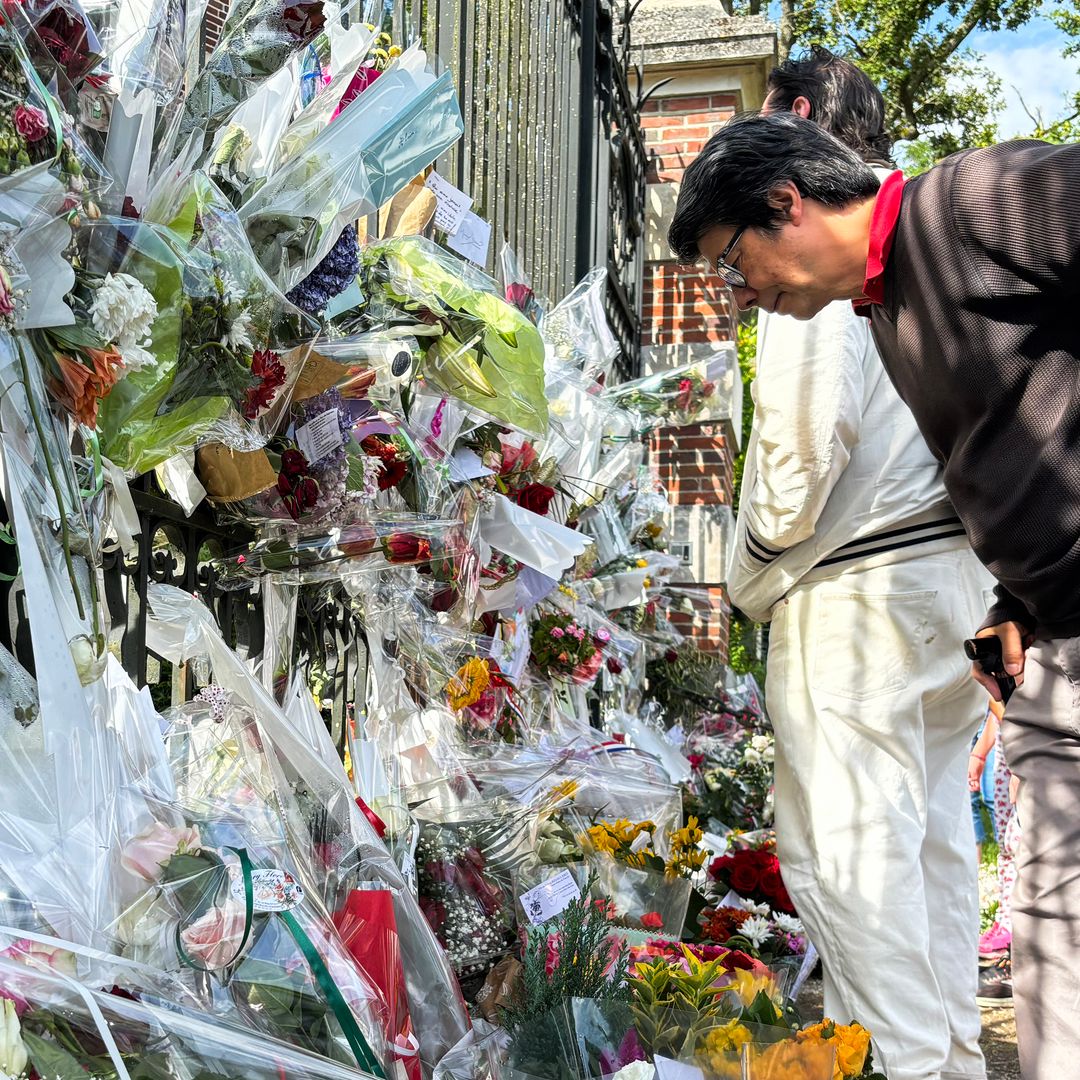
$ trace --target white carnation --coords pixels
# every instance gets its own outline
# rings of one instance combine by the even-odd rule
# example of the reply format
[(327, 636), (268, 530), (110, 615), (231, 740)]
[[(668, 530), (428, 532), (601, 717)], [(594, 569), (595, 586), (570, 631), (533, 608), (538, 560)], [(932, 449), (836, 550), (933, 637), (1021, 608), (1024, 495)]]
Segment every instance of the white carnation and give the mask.
[(743, 923), (739, 929), (739, 934), (750, 940), (757, 949), (772, 935), (772, 926), (767, 918), (755, 915)]
[(655, 1069), (653, 1065), (646, 1061), (636, 1061), (622, 1067), (612, 1076), (611, 1080), (653, 1080)]

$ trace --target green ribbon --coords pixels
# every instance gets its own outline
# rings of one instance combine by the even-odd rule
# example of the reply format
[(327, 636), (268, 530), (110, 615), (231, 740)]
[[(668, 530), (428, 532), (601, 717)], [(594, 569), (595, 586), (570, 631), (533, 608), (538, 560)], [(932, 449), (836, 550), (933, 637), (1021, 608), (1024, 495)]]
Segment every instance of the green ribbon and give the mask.
[(341, 992), (311, 940), (291, 912), (279, 912), (280, 916), (307, 960), (327, 1000), (345, 1035), (358, 1065), (381, 1079), (386, 1080), (386, 1075), (367, 1042)]
[[(276, 912), (288, 929), (306, 959), (342, 1030), (359, 1067), (373, 1074), (381, 1080), (386, 1080), (386, 1075), (370, 1047), (354, 1016), (316, 947), (295, 917), (288, 911)], [(252, 928), (254, 912), (253, 868), (246, 849), (226, 848), (237, 855), (240, 861), (245, 890), (245, 927), (242, 940), (229, 964), (233, 963), (238, 959), (247, 943)], [(181, 928), (178, 924), (176, 932), (176, 944), (181, 961), (196, 970), (207, 971), (211, 969), (198, 963), (188, 955), (182, 944)]]
[[(252, 871), (252, 866), (246, 849), (225, 848), (237, 855), (241, 865), (245, 891), (245, 925), (242, 939), (232, 958), (225, 964), (218, 966), (224, 968), (238, 959), (246, 945), (252, 929), (254, 914), (254, 893)], [(215, 970), (193, 959), (184, 948), (181, 935), (183, 927), (178, 923), (176, 930), (176, 944), (180, 960), (188, 966), (201, 971)]]

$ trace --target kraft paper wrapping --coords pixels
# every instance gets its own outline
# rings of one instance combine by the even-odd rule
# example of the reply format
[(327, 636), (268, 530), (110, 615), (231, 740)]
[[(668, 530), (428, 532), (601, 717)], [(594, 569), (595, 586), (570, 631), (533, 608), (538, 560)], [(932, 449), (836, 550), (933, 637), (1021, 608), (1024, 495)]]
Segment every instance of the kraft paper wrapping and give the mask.
[(209, 443), (197, 449), (197, 462), (201, 480), (211, 500), (222, 502), (241, 500), (253, 496), (274, 486), (277, 481), (277, 474), (264, 450), (246, 452), (234, 450), (220, 443)]

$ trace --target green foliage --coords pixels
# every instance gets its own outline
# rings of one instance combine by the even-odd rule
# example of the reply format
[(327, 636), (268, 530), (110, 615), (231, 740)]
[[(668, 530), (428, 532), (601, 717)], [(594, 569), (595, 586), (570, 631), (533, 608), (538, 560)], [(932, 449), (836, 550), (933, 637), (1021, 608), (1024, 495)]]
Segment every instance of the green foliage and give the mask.
[(503, 1027), (513, 1036), (523, 1036), (528, 1026), (577, 997), (606, 1001), (625, 1000), (629, 994), (625, 986), (629, 959), (627, 943), (614, 937), (605, 904), (594, 900), (589, 895), (595, 880), (591, 876), (580, 899), (574, 901), (556, 918), (530, 930), (524, 957), (523, 990), (513, 1005), (502, 1010)]
[(646, 699), (655, 701), (661, 706), (670, 722), (682, 721), (705, 710), (715, 708), (723, 678), (723, 665), (714, 655), (703, 651), (687, 639), (676, 649), (670, 649), (663, 655), (648, 662), (646, 670), (647, 686), (644, 695)]
[(756, 640), (759, 630), (759, 624), (752, 622), (740, 613), (733, 613), (729, 626), (728, 665), (737, 674), (750, 674), (754, 676), (760, 687), (765, 688), (766, 664), (765, 657)]
[(737, 337), (737, 350), (739, 367), (743, 390), (742, 417), (740, 450), (733, 464), (733, 510), (737, 515), (739, 504), (746, 453), (752, 427), (754, 407), (751, 388), (756, 371), (757, 333), (757, 312), (755, 308), (740, 318)]

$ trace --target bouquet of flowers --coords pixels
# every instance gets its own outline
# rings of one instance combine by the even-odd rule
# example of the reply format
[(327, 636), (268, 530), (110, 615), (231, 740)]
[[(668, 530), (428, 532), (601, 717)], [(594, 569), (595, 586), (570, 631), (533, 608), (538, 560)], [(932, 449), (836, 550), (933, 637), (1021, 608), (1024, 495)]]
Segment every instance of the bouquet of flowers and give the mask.
[(793, 916), (797, 913), (784, 885), (777, 856), (766, 847), (758, 848), (737, 848), (717, 858), (709, 865), (708, 872), (722, 896), (729, 891), (755, 903), (768, 905), (773, 911)]
[(659, 426), (685, 425), (712, 418), (720, 406), (719, 381), (724, 372), (730, 370), (734, 347), (707, 361), (693, 363), (624, 383), (606, 392), (607, 399), (625, 409), (634, 410), (638, 415), (638, 433), (645, 434)]
[(610, 640), (610, 632), (602, 627), (594, 633), (579, 624), (575, 616), (561, 609), (556, 609), (545, 613), (534, 621), (531, 636), (531, 661), (534, 667), (545, 676), (569, 680), (582, 685), (591, 685), (599, 673), (603, 660), (603, 648)]

